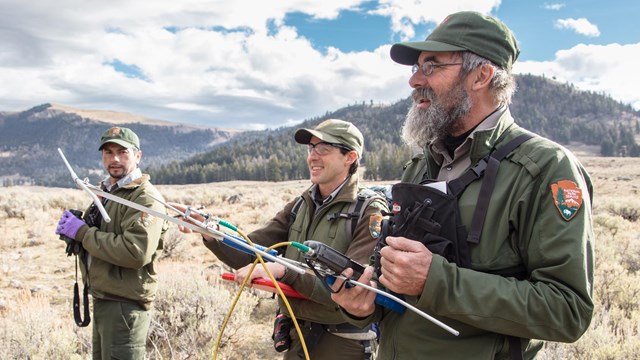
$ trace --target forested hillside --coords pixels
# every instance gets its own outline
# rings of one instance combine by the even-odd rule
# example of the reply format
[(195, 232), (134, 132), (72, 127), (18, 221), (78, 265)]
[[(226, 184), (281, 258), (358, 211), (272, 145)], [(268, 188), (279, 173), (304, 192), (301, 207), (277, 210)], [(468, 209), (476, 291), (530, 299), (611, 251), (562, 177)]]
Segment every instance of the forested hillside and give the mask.
[[(154, 182), (161, 184), (180, 184), (235, 180), (277, 181), (307, 178), (305, 148), (293, 142), (293, 134), (298, 127), (311, 127), (326, 119), (335, 118), (351, 121), (362, 131), (365, 138), (365, 151), (363, 162), (366, 167), (365, 179), (374, 180), (389, 180), (398, 178), (404, 163), (410, 158), (410, 151), (400, 138), (400, 130), (411, 101), (407, 98), (389, 106), (379, 106), (364, 102), (346, 107), (306, 121), (297, 126), (243, 134), (209, 152), (197, 155), (185, 161), (173, 162), (151, 169)], [(516, 121), (527, 129), (550, 138), (562, 144), (573, 142), (599, 146), (603, 156), (640, 156), (640, 149), (634, 138), (640, 133), (640, 112), (605, 95), (577, 90), (574, 86), (537, 76), (523, 75), (517, 77), (518, 87), (511, 109)]]
[(574, 142), (600, 146), (602, 156), (629, 156), (636, 157), (640, 156), (640, 148), (635, 139), (640, 133), (640, 112), (636, 111), (629, 105), (625, 105), (603, 94), (577, 90), (573, 85), (561, 84), (543, 77), (527, 75), (517, 77), (518, 89), (511, 107), (513, 114), (520, 125), (532, 131), (550, 138), (562, 144)]

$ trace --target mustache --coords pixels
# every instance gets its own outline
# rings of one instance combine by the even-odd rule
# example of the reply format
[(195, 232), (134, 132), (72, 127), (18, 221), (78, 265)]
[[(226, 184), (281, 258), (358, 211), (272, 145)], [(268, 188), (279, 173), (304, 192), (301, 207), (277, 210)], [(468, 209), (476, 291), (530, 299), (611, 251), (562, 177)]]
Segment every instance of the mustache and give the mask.
[(412, 91), (411, 97), (414, 103), (418, 103), (421, 99), (426, 99), (430, 101), (434, 100), (436, 96), (434, 91), (430, 88), (424, 87), (419, 87), (421, 88), (417, 88)]

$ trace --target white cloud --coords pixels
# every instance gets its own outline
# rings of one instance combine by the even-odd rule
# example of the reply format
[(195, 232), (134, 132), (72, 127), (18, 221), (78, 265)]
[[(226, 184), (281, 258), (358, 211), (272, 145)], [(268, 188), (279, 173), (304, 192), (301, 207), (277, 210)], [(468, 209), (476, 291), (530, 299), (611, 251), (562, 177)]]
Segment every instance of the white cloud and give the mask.
[(544, 9), (557, 11), (565, 7), (567, 5), (563, 3), (545, 3), (543, 6)]
[(559, 19), (555, 21), (555, 26), (561, 29), (569, 29), (575, 31), (576, 33), (590, 37), (596, 37), (600, 36), (600, 32), (597, 26), (593, 24), (585, 18), (574, 19), (572, 18), (568, 18), (566, 19)]
[[(408, 84), (409, 68), (389, 61), (389, 43), (372, 51), (344, 52), (336, 48), (318, 50), (295, 29), (284, 24), (284, 15), (299, 11), (317, 19), (333, 19), (346, 9), (352, 10), (371, 5), (367, 0), (306, 0), (254, 1), (249, 9), (239, 2), (218, 0), (159, 0), (140, 2), (113, 0), (108, 2), (65, 0), (34, 3), (20, 0), (0, 0), (0, 15), (0, 110), (22, 110), (46, 102), (58, 103), (77, 107), (121, 111), (165, 120), (208, 124), (212, 126), (261, 129), (267, 127), (288, 126), (346, 105), (371, 101), (389, 103), (408, 97), (410, 90)], [(588, 89), (602, 89), (625, 101), (640, 103), (631, 90), (622, 88), (621, 83), (638, 83), (637, 75), (624, 73), (624, 66), (635, 69), (628, 59), (637, 59), (637, 45), (627, 45), (620, 48), (575, 47), (557, 54), (553, 62), (515, 64), (526, 70), (561, 77)], [(463, 9), (490, 13), (500, 6), (500, 0), (462, 0), (443, 3), (430, 0), (381, 0), (374, 13), (388, 17), (392, 27), (404, 39), (423, 38), (424, 34), (416, 34), (416, 28), (438, 24), (447, 14)], [(142, 78), (132, 78), (112, 68), (115, 61), (134, 66), (143, 74)]]
[(454, 12), (465, 10), (485, 13), (489, 13), (500, 5), (501, 0), (469, 0), (449, 1), (419, 0), (379, 0), (379, 8), (371, 12), (383, 16), (388, 16), (391, 20), (393, 31), (399, 34), (401, 41), (412, 40), (417, 36), (422, 38), (423, 34), (415, 34), (415, 25), (431, 23), (435, 25), (442, 21), (446, 16)]
[[(388, 49), (384, 57), (378, 52), (342, 53), (335, 48), (328, 53), (319, 52), (293, 28), (283, 26), (283, 17), (289, 12), (302, 12), (318, 19), (333, 19), (346, 9), (355, 9), (364, 0), (352, 0), (253, 2), (250, 9), (238, 2), (206, 0), (130, 2), (122, 0), (107, 2), (80, 2), (69, 0), (35, 5), (15, 0), (3, 0), (0, 4), (0, 41), (4, 44), (0, 51), (0, 95), (7, 110), (21, 110), (42, 102), (54, 102), (126, 111), (176, 121), (207, 122), (212, 125), (253, 127), (275, 126), (292, 121), (299, 121), (351, 103), (353, 99), (394, 101), (383, 96), (390, 83), (407, 88), (397, 75), (402, 69), (388, 61)], [(144, 74), (144, 80), (129, 77), (113, 68), (114, 61), (134, 66)], [(369, 82), (373, 75), (379, 80), (375, 83)]]
[(514, 66), (514, 73), (528, 73), (536, 75), (544, 75), (549, 78), (555, 78), (559, 81), (575, 84), (579, 89), (605, 93), (622, 102), (633, 105), (636, 109), (640, 109), (640, 95), (636, 87), (640, 80), (640, 72), (634, 70), (636, 66), (636, 60), (640, 55), (640, 43), (625, 45), (616, 44), (602, 45), (589, 45), (581, 44), (567, 50), (557, 51), (554, 61), (538, 62), (529, 61), (517, 62)]

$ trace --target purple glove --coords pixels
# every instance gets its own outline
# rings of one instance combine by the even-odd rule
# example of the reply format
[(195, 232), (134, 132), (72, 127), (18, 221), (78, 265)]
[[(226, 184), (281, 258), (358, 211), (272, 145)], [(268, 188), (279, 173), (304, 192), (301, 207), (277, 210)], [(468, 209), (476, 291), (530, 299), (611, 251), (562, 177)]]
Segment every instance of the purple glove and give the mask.
[(58, 223), (55, 233), (59, 235), (64, 235), (72, 239), (76, 240), (75, 237), (79, 229), (87, 223), (73, 215), (72, 213), (67, 210), (65, 210), (63, 214)]

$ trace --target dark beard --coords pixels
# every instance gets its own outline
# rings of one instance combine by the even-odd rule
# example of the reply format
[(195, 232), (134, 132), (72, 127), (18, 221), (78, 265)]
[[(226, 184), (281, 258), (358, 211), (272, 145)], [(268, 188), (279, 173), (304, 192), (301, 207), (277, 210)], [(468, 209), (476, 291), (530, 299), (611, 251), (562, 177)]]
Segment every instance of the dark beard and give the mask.
[[(464, 89), (460, 80), (454, 86), (440, 97), (437, 97), (432, 88), (418, 88), (413, 90), (412, 95), (413, 103), (406, 117), (402, 130), (402, 138), (408, 145), (423, 148), (428, 144), (432, 143), (437, 140), (442, 140), (462, 125), (462, 119), (468, 115), (472, 106), (472, 102), (467, 93)], [(417, 100), (424, 97), (432, 102), (426, 110), (417, 108)]]

